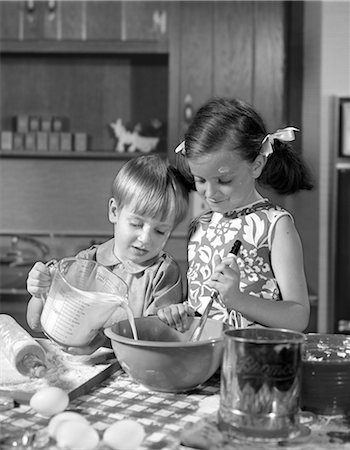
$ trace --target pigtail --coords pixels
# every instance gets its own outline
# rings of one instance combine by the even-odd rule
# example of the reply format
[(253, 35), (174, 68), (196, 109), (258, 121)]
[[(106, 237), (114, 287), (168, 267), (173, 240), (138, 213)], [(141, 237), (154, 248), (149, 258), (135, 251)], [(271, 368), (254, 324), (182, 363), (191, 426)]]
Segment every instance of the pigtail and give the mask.
[(275, 140), (273, 153), (269, 155), (265, 166), (260, 176), (257, 181), (261, 186), (273, 188), (278, 194), (285, 195), (289, 195), (297, 192), (301, 190), (311, 190), (314, 185), (310, 171), (300, 155), (292, 148), (291, 144), (277, 140)]
[(190, 191), (194, 191), (196, 190), (194, 178), (191, 172), (188, 164), (187, 159), (184, 155), (180, 154), (176, 154), (175, 159), (175, 164), (174, 164), (176, 168), (181, 175), (182, 177), (182, 181), (185, 185), (189, 192)]

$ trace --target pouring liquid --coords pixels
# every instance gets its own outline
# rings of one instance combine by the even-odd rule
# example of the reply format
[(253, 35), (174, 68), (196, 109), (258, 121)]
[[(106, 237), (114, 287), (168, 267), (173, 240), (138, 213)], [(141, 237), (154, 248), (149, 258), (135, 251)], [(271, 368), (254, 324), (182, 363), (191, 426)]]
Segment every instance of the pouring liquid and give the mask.
[(133, 313), (129, 306), (128, 306), (127, 302), (123, 302), (123, 303), (121, 306), (125, 309), (127, 316), (128, 320), (130, 324), (134, 340), (138, 340), (138, 336), (134, 318)]

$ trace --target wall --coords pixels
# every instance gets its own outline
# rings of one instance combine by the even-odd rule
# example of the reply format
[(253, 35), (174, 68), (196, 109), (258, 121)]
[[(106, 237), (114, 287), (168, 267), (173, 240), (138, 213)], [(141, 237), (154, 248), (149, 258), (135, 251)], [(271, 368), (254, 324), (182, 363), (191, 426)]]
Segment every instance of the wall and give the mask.
[(316, 189), (311, 193), (303, 193), (288, 200), (288, 206), (294, 212), (305, 250), (305, 265), (310, 289), (318, 294), (318, 330), (322, 332), (331, 331), (332, 274), (334, 261), (332, 250), (334, 237), (333, 233), (335, 212), (333, 184), (334, 173), (333, 164), (337, 149), (337, 127), (335, 110), (336, 96), (350, 96), (350, 2), (326, 1), (322, 2), (306, 1), (304, 5), (304, 60), (302, 138), (303, 154), (310, 165), (316, 177)]

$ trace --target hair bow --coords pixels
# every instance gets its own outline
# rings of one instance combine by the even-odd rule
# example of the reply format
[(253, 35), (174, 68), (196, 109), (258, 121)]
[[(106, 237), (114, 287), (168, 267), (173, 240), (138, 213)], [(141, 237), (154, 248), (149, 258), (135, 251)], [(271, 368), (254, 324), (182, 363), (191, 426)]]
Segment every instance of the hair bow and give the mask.
[(185, 142), (184, 140), (175, 148), (174, 152), (177, 153), (182, 153), (180, 154), (185, 155)]
[(301, 131), (294, 127), (286, 127), (282, 129), (279, 129), (274, 133), (266, 135), (262, 142), (262, 149), (261, 154), (266, 157), (273, 153), (273, 144), (275, 139), (284, 142), (289, 142), (295, 140), (295, 135), (294, 131)]

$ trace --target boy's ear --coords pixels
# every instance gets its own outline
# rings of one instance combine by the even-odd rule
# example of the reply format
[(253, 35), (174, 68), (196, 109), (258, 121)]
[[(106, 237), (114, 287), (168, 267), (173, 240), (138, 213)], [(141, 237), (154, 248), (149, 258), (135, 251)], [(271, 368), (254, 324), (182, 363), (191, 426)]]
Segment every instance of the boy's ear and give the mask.
[(256, 179), (259, 177), (266, 163), (266, 157), (263, 155), (259, 154), (253, 163), (252, 168), (252, 176)]
[(108, 209), (108, 213), (109, 219), (111, 223), (116, 223), (117, 220), (119, 215), (119, 210), (116, 204), (116, 202), (114, 198), (113, 197), (109, 199)]

